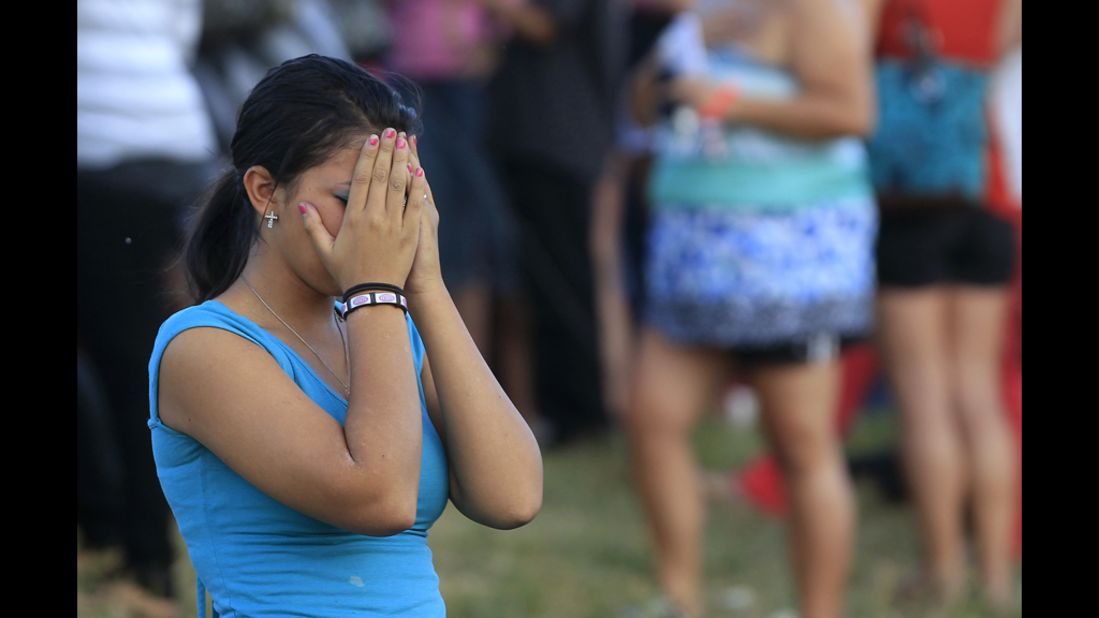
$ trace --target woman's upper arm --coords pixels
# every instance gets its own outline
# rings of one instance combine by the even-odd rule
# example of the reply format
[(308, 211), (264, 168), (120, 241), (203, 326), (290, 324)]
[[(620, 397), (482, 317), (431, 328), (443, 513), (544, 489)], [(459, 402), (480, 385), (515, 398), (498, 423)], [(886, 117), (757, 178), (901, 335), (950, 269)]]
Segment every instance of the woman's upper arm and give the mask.
[(411, 526), (405, 508), (395, 501), (386, 480), (352, 459), (342, 426), (312, 400), (296, 385), (267, 351), (240, 336), (219, 328), (191, 328), (174, 337), (165, 349), (159, 368), (158, 411), (163, 423), (198, 440), (237, 473), (275, 500), (317, 519), (352, 531), (373, 534), (391, 534)]
[(811, 96), (830, 97), (850, 110), (843, 132), (854, 134), (863, 134), (869, 131), (873, 122), (873, 105), (869, 24), (862, 5), (856, 0), (795, 0), (792, 64), (805, 93)]
[(876, 44), (879, 24), (880, 24), (881, 13), (885, 0), (860, 0), (860, 4), (862, 9), (868, 43), (872, 49)]
[(1006, 54), (1013, 51), (1015, 47), (1020, 46), (1022, 41), (1021, 24), (1021, 0), (1005, 0), (1002, 5), (995, 31), (996, 57), (1001, 58)]

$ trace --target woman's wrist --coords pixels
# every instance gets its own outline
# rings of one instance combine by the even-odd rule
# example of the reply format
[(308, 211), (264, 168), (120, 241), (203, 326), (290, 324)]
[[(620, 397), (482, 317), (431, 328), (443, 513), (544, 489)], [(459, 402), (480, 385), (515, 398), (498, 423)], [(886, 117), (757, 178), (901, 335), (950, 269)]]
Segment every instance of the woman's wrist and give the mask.
[(404, 295), (404, 290), (399, 286), (384, 282), (364, 282), (350, 287), (346, 289), (342, 296), (342, 302), (347, 303), (353, 295), (367, 291), (388, 291)]
[(407, 283), (405, 289), (405, 296), (409, 298), (410, 303), (420, 299), (431, 299), (437, 297), (449, 297), (449, 293), (442, 278), (434, 278), (422, 283)]
[(408, 312), (408, 301), (406, 296), (401, 292), (373, 288), (348, 295), (342, 306), (341, 317), (346, 320), (347, 316), (356, 311), (369, 307), (380, 305), (392, 305), (399, 308), (406, 313)]
[(375, 305), (361, 308), (359, 310), (348, 312), (344, 317), (344, 322), (349, 325), (358, 323), (360, 324), (364, 323), (373, 325), (382, 324), (386, 324), (390, 322), (394, 324), (405, 322), (405, 312), (402, 308), (395, 304), (391, 304), (387, 306)]
[(739, 93), (735, 88), (729, 85), (723, 85), (714, 87), (698, 107), (698, 113), (702, 118), (722, 121), (730, 119), (734, 110), (738, 107)]
[(401, 290), (405, 280), (400, 277), (375, 274), (373, 275), (357, 275), (346, 277), (337, 278), (336, 281), (340, 285), (342, 290), (340, 298), (345, 301), (347, 292), (358, 286), (367, 283), (377, 283), (382, 285), (379, 287), (395, 290)]

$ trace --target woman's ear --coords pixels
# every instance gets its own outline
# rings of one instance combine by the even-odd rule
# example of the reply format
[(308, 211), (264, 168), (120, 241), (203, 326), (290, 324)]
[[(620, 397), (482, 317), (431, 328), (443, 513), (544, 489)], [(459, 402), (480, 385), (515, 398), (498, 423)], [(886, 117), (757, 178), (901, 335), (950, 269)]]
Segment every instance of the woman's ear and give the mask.
[(252, 208), (261, 216), (265, 215), (274, 199), (274, 195), (277, 185), (274, 179), (265, 167), (258, 165), (254, 165), (247, 170), (243, 177), (244, 188)]

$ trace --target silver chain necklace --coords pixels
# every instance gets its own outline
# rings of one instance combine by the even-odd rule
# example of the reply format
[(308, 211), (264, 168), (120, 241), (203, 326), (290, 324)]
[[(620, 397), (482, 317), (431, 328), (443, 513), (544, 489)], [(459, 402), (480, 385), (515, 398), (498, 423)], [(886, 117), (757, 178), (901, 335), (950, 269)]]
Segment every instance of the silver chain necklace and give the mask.
[[(294, 329), (273, 310), (272, 308), (254, 288), (242, 274), (241, 279), (246, 286), (275, 318), (280, 322), (292, 333), (310, 350), (325, 369), (339, 382), (343, 389), (345, 394), (345, 398), (350, 396), (350, 386), (339, 377), (324, 361), (320, 354)], [(341, 328), (337, 319), (336, 326), (340, 333), (341, 341), (343, 345), (346, 366), (350, 372), (350, 360), (348, 347)]]

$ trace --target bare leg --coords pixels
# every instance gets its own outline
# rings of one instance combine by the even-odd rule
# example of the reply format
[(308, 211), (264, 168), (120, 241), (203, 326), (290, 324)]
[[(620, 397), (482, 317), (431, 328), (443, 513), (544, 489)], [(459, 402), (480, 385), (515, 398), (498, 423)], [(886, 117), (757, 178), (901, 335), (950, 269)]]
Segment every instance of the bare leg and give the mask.
[(950, 358), (947, 327), (948, 293), (945, 288), (938, 287), (916, 290), (886, 289), (879, 294), (879, 331), (883, 366), (891, 381), (902, 417), (902, 453), (924, 540), (926, 567), (942, 601), (953, 601), (962, 591), (965, 574), (965, 557), (961, 517), (966, 479), (956, 417), (952, 412), (949, 372)]
[(624, 224), (625, 207), (623, 188), (626, 161), (623, 155), (615, 154), (610, 165), (594, 189), (590, 247), (592, 260), (601, 367), (603, 374), (603, 395), (605, 408), (616, 417), (621, 417), (628, 404), (631, 368), (634, 344), (633, 321), (628, 304), (623, 276), (623, 258), (621, 250), (621, 231)]
[(645, 329), (641, 336), (638, 362), (625, 426), (629, 439), (634, 475), (656, 546), (660, 580), (666, 593), (693, 616), (701, 613), (701, 538), (703, 519), (703, 507), (698, 480), (698, 468), (690, 443), (690, 432), (709, 401), (713, 399), (722, 378), (729, 370), (729, 362), (723, 352), (678, 346), (651, 329)]
[[(871, 343), (865, 343), (849, 349), (840, 356), (840, 392), (836, 415), (836, 427), (841, 440), (849, 433), (878, 374), (879, 361), (877, 351)], [(722, 490), (729, 493), (738, 492), (767, 515), (779, 518), (784, 517), (787, 511), (786, 492), (781, 471), (772, 453), (764, 452), (733, 473), (729, 481), (722, 481)]]
[(844, 597), (851, 560), (855, 516), (852, 491), (840, 447), (840, 439), (834, 428), (834, 414), (839, 392), (839, 361), (823, 363), (780, 365), (763, 367), (753, 371), (753, 383), (761, 399), (763, 424), (782, 468), (790, 501), (789, 544), (798, 586), (801, 611), (806, 618), (837, 618), (843, 614)]
[(1001, 386), (1001, 365), (1009, 297), (1006, 289), (962, 287), (951, 293), (954, 352), (954, 393), (963, 423), (968, 466), (972, 485), (974, 521), (982, 583), (990, 602), (1005, 609), (1011, 598), (1011, 547), (1014, 504), (1015, 463)]

